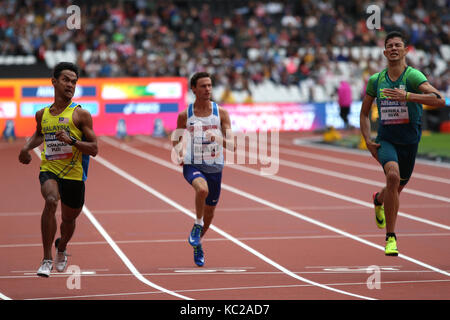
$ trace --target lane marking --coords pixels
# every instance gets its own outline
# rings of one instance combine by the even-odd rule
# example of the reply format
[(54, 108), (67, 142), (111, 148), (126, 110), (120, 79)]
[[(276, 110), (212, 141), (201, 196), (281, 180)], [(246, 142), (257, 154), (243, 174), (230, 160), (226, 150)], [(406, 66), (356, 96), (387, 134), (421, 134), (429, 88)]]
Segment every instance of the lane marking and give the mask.
[(207, 273), (238, 273), (247, 273), (248, 268), (208, 268), (202, 269), (204, 268), (198, 269), (200, 268), (192, 269), (193, 268), (186, 269), (182, 269), (178, 268), (173, 270), (174, 273), (200, 273), (204, 272)]
[[(92, 214), (85, 204), (82, 210), (85, 215), (104, 238), (122, 261), (138, 280), (149, 286), (168, 294), (182, 299), (189, 300), (193, 299), (174, 292), (160, 286), (150, 281), (143, 276), (142, 275), (118, 246), (102, 226), (98, 221)], [(38, 148), (33, 148), (34, 151), (38, 156), (39, 154)]]
[[(318, 149), (323, 151), (325, 149), (331, 150), (340, 153), (354, 154), (368, 158), (373, 159), (371, 155), (366, 150), (353, 149), (325, 144), (314, 143), (317, 141), (321, 141), (324, 139), (321, 138), (308, 141), (304, 139), (293, 139), (291, 143), (295, 146), (304, 146), (308, 148)], [(417, 158), (415, 163), (436, 167), (447, 169), (450, 169), (450, 163), (440, 162), (429, 160)]]
[[(304, 215), (271, 202), (239, 189), (233, 187), (226, 184), (222, 184), (222, 188), (236, 194), (277, 210), (323, 228), (342, 235), (382, 251), (386, 250), (381, 246), (349, 233)], [(181, 172), (183, 170), (178, 166), (176, 166), (169, 162), (124, 144), (115, 142), (110, 138), (102, 137), (102, 140), (122, 150), (166, 167), (175, 171)], [(447, 276), (450, 276), (450, 273), (403, 254), (399, 254), (398, 257)], [(272, 176), (264, 175), (265, 176), (258, 175), (265, 178), (272, 178)], [(450, 227), (444, 226), (449, 230), (450, 230)], [(361, 203), (366, 203), (358, 200), (356, 200)], [(108, 162), (108, 165), (114, 165)], [(317, 190), (321, 188), (313, 188)], [(371, 203), (369, 207), (373, 207)], [(194, 214), (191, 215), (195, 218)]]
[[(315, 275), (336, 274), (340, 275), (349, 274), (367, 273), (367, 267), (362, 267), (358, 270), (352, 270), (349, 268), (339, 267), (334, 267), (330, 268), (323, 268), (318, 271), (295, 271), (294, 274)], [(225, 275), (265, 275), (270, 276), (283, 275), (284, 273), (280, 271), (248, 271), (245, 269), (240, 270), (236, 269), (231, 269), (229, 273), (225, 270), (221, 270), (217, 273), (215, 269), (211, 268), (205, 271), (204, 273), (210, 275), (218, 275), (222, 276)], [(197, 275), (201, 274), (203, 270), (199, 269), (178, 269), (183, 272), (178, 272), (175, 270), (168, 272), (151, 272), (143, 273), (143, 276), (158, 277), (158, 276), (165, 277), (169, 276), (174, 277)], [(411, 274), (412, 277), (418, 273), (435, 273), (431, 270), (393, 270), (395, 267), (384, 267), (385, 270), (381, 270), (383, 274)], [(83, 277), (101, 277), (105, 278), (124, 277), (134, 277), (133, 273), (108, 273), (100, 274), (84, 274)], [(0, 276), (0, 279), (21, 279), (36, 278), (36, 273), (29, 273), (25, 275), (18, 275)], [(53, 272), (51, 276), (58, 277), (67, 277), (71, 275), (69, 274)]]
[[(231, 166), (231, 168), (255, 175), (268, 179), (276, 181), (300, 188), (319, 193), (342, 200), (358, 204), (369, 208), (373, 210), (373, 203), (362, 201), (353, 197), (347, 196), (334, 192), (318, 187), (317, 187), (279, 176), (259, 175), (259, 171), (241, 166)], [(431, 225), (440, 228), (447, 230), (450, 230), (450, 226), (423, 218), (418, 217), (398, 210), (398, 215), (408, 219)]]
[[(62, 276), (69, 276), (73, 275), (73, 273), (63, 272), (51, 272), (50, 274), (53, 276), (57, 275)], [(94, 271), (82, 271), (81, 270), (80, 275), (85, 275), (83, 276), (90, 275), (96, 275), (98, 274)], [(36, 275), (36, 271), (33, 271), (29, 272), (24, 272), (24, 275), (27, 276), (31, 276), (35, 277)]]
[(0, 299), (5, 300), (13, 300), (11, 298), (1, 293), (0, 294)]
[[(292, 285), (276, 285), (236, 287), (209, 288), (205, 289), (193, 289), (179, 290), (176, 292), (198, 292), (196, 293), (219, 291), (244, 290), (265, 289), (284, 289), (308, 287), (313, 287), (313, 285), (307, 284), (296, 284)], [(23, 300), (46, 300), (69, 299), (97, 298), (99, 297), (108, 298), (106, 297), (128, 296), (154, 294), (162, 294), (158, 291), (151, 291), (149, 292), (137, 292), (117, 293), (107, 294), (85, 295), (72, 296), (52, 297), (39, 298), (25, 299)], [(435, 283), (450, 282), (450, 280), (445, 279), (441, 280), (436, 280), (415, 280), (393, 281), (382, 281), (381, 284), (392, 284), (399, 285), (406, 284)], [(367, 282), (354, 282), (344, 283), (329, 283), (326, 285), (333, 286), (367, 286)], [(404, 299), (408, 299), (407, 297)]]
[[(334, 171), (326, 169), (302, 164), (280, 159), (279, 162), (282, 165), (292, 168), (302, 170), (333, 177), (345, 180), (356, 182), (363, 184), (374, 186), (381, 188), (385, 186), (385, 182), (380, 182), (355, 176)], [(402, 192), (435, 200), (439, 200), (445, 202), (450, 203), (450, 198), (421, 191), (409, 188), (405, 188)]]
[[(370, 271), (374, 270), (368, 267), (333, 267), (331, 268), (324, 268), (321, 270), (326, 271), (327, 271), (343, 273), (366, 273), (366, 271)], [(400, 271), (400, 269), (392, 267), (379, 267), (381, 271)]]
[[(373, 298), (355, 294), (330, 287), (321, 284), (299, 276), (247, 245), (232, 236), (214, 225), (211, 225), (210, 228), (237, 245), (251, 253), (267, 263), (278, 269), (288, 275), (298, 280), (309, 283), (327, 290), (333, 291), (338, 293), (355, 297), (362, 299), (373, 300)], [(189, 210), (157, 191), (128, 173), (113, 164), (100, 156), (93, 158), (98, 162), (102, 164), (107, 168), (148, 192), (184, 213), (193, 219), (195, 218), (195, 214)]]
[[(298, 150), (294, 150), (280, 147), (279, 149), (280, 153), (317, 160), (331, 163), (336, 164), (365, 169), (379, 172), (384, 173), (380, 165), (375, 165), (367, 164), (351, 160), (338, 158), (329, 156), (315, 154)], [(429, 181), (438, 182), (446, 184), (450, 184), (450, 179), (419, 173), (413, 173), (412, 178), (416, 178), (425, 180)]]
[(188, 300), (192, 300), (194, 299), (184, 296), (160, 286), (150, 281), (141, 274), (128, 258), (118, 246), (112, 239), (106, 231), (88, 209), (85, 205), (82, 210), (91, 222), (105, 239), (124, 263), (127, 267), (133, 274), (136, 278), (145, 284), (168, 294), (182, 299)]
[[(276, 236), (254, 237), (238, 237), (237, 239), (244, 241), (263, 241), (286, 240), (320, 239), (341, 239), (346, 237), (342, 235), (336, 235), (325, 235), (285, 236)], [(158, 243), (165, 243), (180, 242), (184, 243), (187, 239), (182, 238), (178, 239), (152, 239), (130, 240), (120, 240), (114, 241), (118, 244), (135, 244)], [(450, 233), (402, 233), (402, 238), (407, 237), (446, 237), (450, 236)], [(70, 243), (71, 246), (98, 245), (108, 245), (108, 242), (104, 241), (75, 241)], [(0, 245), (0, 248), (41, 247), (42, 243), (30, 243), (26, 244), (10, 244)], [(380, 238), (380, 234), (356, 234), (356, 236), (366, 238)], [(228, 241), (227, 239), (221, 238), (208, 238), (203, 240), (205, 242)], [(107, 269), (94, 269), (97, 270), (109, 270)], [(23, 272), (21, 271), (11, 271), (14, 272)]]
[[(364, 201), (318, 187), (303, 183), (276, 175), (261, 175), (260, 171), (242, 166), (238, 165), (231, 165), (227, 167), (237, 170), (258, 176), (264, 178), (276, 181), (300, 188), (319, 193), (342, 200), (353, 203), (373, 209), (373, 203)], [(102, 140), (111, 145), (143, 158), (150, 157), (146, 159), (149, 160), (172, 169), (178, 168), (170, 162), (165, 161), (157, 157), (152, 156), (145, 152), (122, 143), (120, 143), (108, 137), (102, 137)], [(450, 230), (450, 226), (449, 226), (423, 218), (418, 217), (398, 210), (398, 215), (406, 218), (412, 220), (427, 224), (447, 230)], [(146, 142), (144, 138), (143, 142)]]
[[(110, 270), (108, 269), (87, 269), (83, 271), (82, 270), (81, 274), (87, 274), (85, 275), (96, 274), (100, 271), (105, 272)], [(32, 273), (34, 276), (35, 274), (35, 270), (12, 270), (11, 273), (16, 273), (27, 274)], [(57, 273), (56, 272), (53, 274), (66, 274), (70, 275), (74, 273), (65, 273), (67, 272)], [(106, 245), (106, 242), (105, 243)]]
[[(289, 149), (280, 147), (278, 152), (290, 155), (324, 161), (327, 162), (375, 171), (382, 173), (383, 172), (381, 166), (372, 165), (350, 160), (337, 158), (329, 156), (319, 155), (302, 151)], [(379, 182), (347, 174), (308, 165), (303, 165), (292, 161), (279, 159), (279, 164), (298, 169), (331, 176), (343, 179), (381, 187), (385, 186), (385, 182)], [(173, 149), (169, 142), (163, 142), (150, 137), (136, 136), (136, 139), (145, 143), (149, 144), (169, 150)], [(408, 188), (404, 188), (403, 192), (410, 193), (416, 195), (420, 195), (428, 198), (440, 200), (446, 202), (450, 202), (450, 198), (436, 195)], [(450, 179), (418, 173), (413, 173), (412, 178), (417, 178), (440, 183), (450, 184)], [(258, 156), (254, 152), (250, 153), (250, 152), (255, 150), (249, 150), (249, 158), (258, 159)]]
[[(121, 214), (141, 214), (156, 213), (154, 214), (178, 213), (177, 209), (170, 208), (168, 209), (108, 209), (92, 210), (91, 212), (97, 215), (102, 214), (106, 215)], [(288, 209), (297, 210), (326, 211), (330, 210), (339, 211), (359, 210), (361, 209), (359, 205), (350, 205), (330, 206), (325, 205), (321, 206), (287, 206)], [(219, 209), (222, 211), (231, 212), (252, 212), (271, 211), (274, 209), (262, 207), (227, 207)], [(436, 209), (449, 208), (449, 205), (445, 204), (433, 204), (429, 203), (417, 204), (406, 204), (401, 207), (412, 209)], [(39, 211), (31, 211), (27, 212), (8, 212), (0, 213), (0, 217), (34, 216), (39, 216), (43, 213)]]

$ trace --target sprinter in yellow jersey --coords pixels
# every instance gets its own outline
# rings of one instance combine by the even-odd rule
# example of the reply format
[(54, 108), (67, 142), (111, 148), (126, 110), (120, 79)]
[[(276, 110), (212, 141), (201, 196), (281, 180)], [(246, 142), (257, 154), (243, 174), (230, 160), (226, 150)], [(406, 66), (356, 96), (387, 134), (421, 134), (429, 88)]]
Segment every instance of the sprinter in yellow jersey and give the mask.
[(61, 202), (62, 223), (60, 227), (61, 237), (55, 240), (56, 253), (55, 264), (57, 271), (63, 272), (67, 264), (66, 246), (75, 231), (75, 221), (84, 206), (85, 190), (84, 180), (86, 180), (89, 160), (89, 156), (96, 156), (98, 151), (96, 135), (93, 130), (91, 114), (72, 101), (79, 75), (78, 66), (67, 62), (61, 62), (54, 68), (52, 82), (55, 94), (54, 104), (36, 112), (36, 130), (32, 137), (26, 142), (19, 155), (19, 161), (24, 164), (30, 163), (31, 159), (30, 151), (43, 143), (44, 147), (41, 156), (41, 162), (39, 178), (41, 186), (41, 194), (45, 200), (45, 204), (41, 218), (41, 228), (44, 256), (37, 273), (38, 276), (48, 277), (53, 267), (52, 246), (57, 229), (56, 220), (56, 210), (60, 198)]

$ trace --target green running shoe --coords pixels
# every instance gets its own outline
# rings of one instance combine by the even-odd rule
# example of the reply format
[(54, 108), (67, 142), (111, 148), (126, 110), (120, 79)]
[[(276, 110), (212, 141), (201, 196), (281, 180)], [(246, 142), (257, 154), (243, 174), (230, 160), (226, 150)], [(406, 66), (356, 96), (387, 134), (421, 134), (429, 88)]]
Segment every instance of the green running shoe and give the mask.
[(375, 210), (375, 218), (377, 227), (381, 229), (385, 228), (386, 224), (384, 209), (384, 206), (382, 205), (377, 205), (376, 206), (375, 201), (377, 193), (376, 191), (373, 195), (373, 199)]
[(388, 256), (398, 256), (398, 251), (397, 247), (396, 238), (395, 236), (388, 236), (386, 242), (385, 251), (385, 255)]

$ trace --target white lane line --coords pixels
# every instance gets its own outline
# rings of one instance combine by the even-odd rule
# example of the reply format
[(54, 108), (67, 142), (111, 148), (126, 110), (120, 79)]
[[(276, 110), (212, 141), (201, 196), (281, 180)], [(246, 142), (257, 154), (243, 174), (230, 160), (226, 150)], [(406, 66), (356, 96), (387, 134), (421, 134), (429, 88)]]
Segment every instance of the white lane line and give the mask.
[(0, 299), (5, 300), (13, 300), (11, 298), (1, 293), (0, 294)]
[[(90, 210), (93, 214), (98, 215), (131, 214), (147, 214), (151, 213), (158, 214), (177, 213), (177, 209), (170, 208), (168, 209), (110, 209)], [(294, 210), (326, 211), (332, 210), (335, 211), (339, 211), (360, 210), (360, 206), (356, 205), (348, 205), (332, 206), (324, 205), (322, 206), (288, 206), (287, 208)], [(249, 213), (254, 212), (258, 214), (264, 211), (274, 211), (270, 208), (258, 207), (259, 208), (251, 207), (228, 207), (224, 208), (220, 208), (220, 211), (227, 212), (247, 212)], [(425, 203), (421, 204), (402, 204), (402, 208), (415, 209), (441, 209), (450, 207), (446, 204), (428, 204)], [(29, 212), (8, 212), (0, 213), (0, 217), (23, 216), (34, 216), (43, 214), (39, 211)]]
[[(264, 241), (287, 240), (317, 239), (340, 239), (345, 238), (345, 236), (332, 234), (333, 235), (319, 235), (297, 236), (275, 236), (253, 237), (239, 237), (239, 241)], [(157, 239), (147, 240), (143, 239), (139, 240), (120, 240), (114, 241), (118, 244), (136, 244), (159, 243), (173, 243), (184, 242), (187, 240), (183, 238), (181, 239)], [(450, 236), (450, 233), (402, 233), (402, 238), (409, 237), (446, 237)], [(42, 247), (42, 243), (29, 243), (27, 244), (10, 244), (0, 245), (0, 248), (17, 248)], [(73, 246), (107, 245), (109, 243), (105, 241), (81, 241), (77, 242), (75, 241), (70, 243)], [(356, 236), (364, 238), (380, 238), (380, 234), (357, 234)], [(228, 241), (227, 239), (221, 238), (208, 238), (203, 240), (205, 242)], [(13, 272), (23, 272), (21, 271), (10, 271)]]
[[(373, 209), (373, 203), (364, 201), (348, 196), (300, 182), (287, 178), (275, 175), (261, 175), (260, 171), (243, 166), (237, 165), (230, 165), (227, 167), (238, 170), (264, 178), (269, 179), (290, 185), (296, 187), (319, 193), (342, 200), (357, 204), (366, 207)], [(422, 218), (400, 211), (397, 212), (399, 216), (447, 230), (450, 230), (450, 226), (445, 225), (428, 219)], [(125, 147), (131, 153), (145, 158), (146, 153), (125, 144), (120, 143), (110, 138), (103, 137), (102, 140), (118, 148), (124, 149)], [(168, 162), (171, 166), (160, 163), (164, 160), (152, 156), (152, 160), (148, 159), (170, 168), (175, 165)], [(140, 138), (141, 142), (147, 142), (146, 138)], [(163, 143), (159, 143), (159, 147), (165, 148)], [(155, 141), (150, 144), (158, 145)]]
[[(259, 258), (269, 264), (288, 275), (296, 279), (316, 286), (328, 290), (362, 299), (373, 300), (373, 298), (355, 294), (330, 287), (321, 284), (299, 276), (247, 245), (214, 225), (211, 225), (210, 228), (221, 235)], [(195, 218), (195, 214), (189, 210), (172, 200), (126, 172), (100, 156), (96, 156), (95, 160), (122, 177), (136, 185), (172, 206), (176, 208), (193, 219)], [(180, 171), (180, 168), (176, 169)]]
[[(249, 168), (242, 166), (234, 165), (229, 167), (231, 168), (255, 175), (268, 179), (276, 181), (300, 188), (319, 193), (342, 200), (358, 204), (369, 208), (373, 210), (373, 203), (362, 201), (358, 199), (314, 186), (290, 179), (279, 176), (261, 175), (259, 171), (254, 169)], [(405, 218), (434, 226), (440, 228), (447, 230), (450, 230), (450, 226), (427, 219), (418, 217), (398, 210), (398, 216), (401, 216)]]
[[(160, 286), (150, 281), (143, 276), (142, 275), (118, 246), (89, 210), (85, 204), (82, 211), (94, 226), (97, 230), (104, 238), (116, 253), (129, 270), (131, 271), (136, 278), (145, 284), (156, 289), (168, 294), (179, 298), (189, 300), (193, 299), (176, 293)], [(39, 149), (35, 147), (34, 152), (39, 156)]]
[[(385, 186), (385, 182), (380, 182), (355, 176), (334, 171), (326, 169), (302, 164), (290, 161), (280, 159), (279, 162), (282, 165), (292, 168), (311, 172), (328, 176), (330, 176), (344, 180), (352, 181), (364, 184), (375, 186), (381, 188)], [(445, 202), (450, 203), (450, 198), (421, 191), (409, 188), (405, 188), (402, 192), (435, 200), (439, 200)]]
[[(324, 139), (320, 138), (318, 139), (310, 139), (309, 141), (306, 139), (292, 139), (292, 145), (297, 146), (304, 146), (308, 148), (318, 149), (323, 151), (324, 150), (331, 150), (340, 153), (354, 154), (368, 158), (372, 158), (370, 154), (367, 150), (353, 149), (337, 146), (326, 144), (320, 144), (316, 142)], [(450, 163), (440, 162), (417, 158), (416, 163), (447, 169), (450, 169)]]
[[(228, 275), (263, 275), (272, 276), (283, 275), (284, 273), (280, 271), (275, 271), (271, 272), (267, 271), (248, 271), (244, 268), (240, 269), (208, 269), (199, 268), (195, 269), (178, 269), (166, 272), (150, 273), (143, 273), (143, 276), (154, 277), (169, 277), (191, 276), (208, 274), (212, 276), (217, 275), (221, 276)], [(372, 271), (374, 270), (365, 266), (358, 269), (351, 269), (343, 267), (333, 267), (325, 268), (319, 271), (295, 271), (294, 274), (309, 275), (321, 275), (330, 274), (335, 275), (337, 274), (342, 275), (367, 274), (367, 270)], [(380, 270), (383, 274), (410, 274), (413, 276), (419, 273), (434, 273), (434, 271), (428, 270), (398, 270), (395, 268), (381, 267)], [(95, 274), (82, 274), (81, 277), (100, 277), (104, 278), (111, 277), (134, 277), (133, 273), (113, 273)], [(21, 279), (36, 278), (35, 271), (21, 275), (0, 276), (0, 279)], [(72, 274), (52, 272), (52, 277), (67, 278)]]
[[(307, 152), (285, 148), (279, 148), (279, 152), (290, 155), (312, 159), (317, 160), (328, 162), (335, 164), (343, 165), (365, 169), (375, 171), (382, 173), (383, 171), (380, 165), (374, 165), (363, 163), (356, 161), (328, 156)], [(414, 172), (411, 178), (417, 178), (430, 181), (443, 183), (450, 184), (450, 179), (419, 173)]]
[[(222, 184), (222, 188), (231, 192), (259, 203), (265, 206), (271, 207), (278, 211), (283, 212), (287, 214), (323, 228), (342, 235), (364, 244), (375, 248), (384, 252), (385, 248), (362, 238), (349, 233), (316, 220), (271, 202), (239, 189), (233, 187), (226, 184)], [(129, 146), (125, 144), (116, 142), (110, 138), (103, 137), (102, 139), (106, 142), (120, 149), (168, 168), (180, 172), (183, 170), (178, 166), (176, 166), (169, 162)], [(426, 268), (445, 275), (450, 276), (448, 272), (435, 267), (400, 253), (398, 257), (419, 265)], [(271, 179), (278, 176), (259, 175), (259, 171), (255, 170), (258, 176)], [(314, 189), (320, 190), (322, 194), (324, 191), (314, 187)], [(365, 204), (364, 202), (358, 200), (356, 201)], [(450, 230), (450, 227), (446, 226), (445, 227)], [(369, 207), (373, 207), (371, 203)], [(328, 190), (326, 193), (330, 193)]]
[[(371, 179), (367, 179), (327, 169), (303, 164), (287, 160), (279, 159), (279, 164), (287, 167), (333, 177), (344, 180), (346, 180), (374, 186), (381, 188), (385, 186), (385, 182), (375, 181)], [(412, 189), (408, 187), (401, 192), (436, 200), (442, 201), (450, 204), (450, 198), (425, 192), (418, 190)], [(137, 136), (137, 139), (143, 142), (158, 146), (170, 150), (171, 148), (170, 143), (164, 143), (148, 137)], [(249, 153), (253, 150), (249, 150), (248, 159), (258, 159), (259, 155), (253, 152)], [(436, 181), (440, 179), (437, 177), (430, 177), (430, 181)], [(337, 164), (340, 159), (335, 159)], [(378, 171), (382, 172), (381, 166)], [(235, 167), (235, 165), (231, 165), (230, 167)], [(342, 160), (340, 161), (344, 162), (346, 161)], [(449, 179), (447, 183), (450, 183)]]
[(88, 218), (109, 244), (124, 263), (127, 267), (133, 274), (135, 277), (145, 284), (154, 288), (161, 291), (179, 298), (187, 300), (191, 300), (193, 299), (179, 294), (175, 292), (162, 287), (150, 281), (141, 274), (118, 246), (112, 239), (106, 231), (100, 224), (88, 209), (85, 205), (82, 210)]
[[(217, 288), (197, 289), (193, 289), (179, 290), (176, 292), (194, 292), (198, 293), (207, 292), (220, 291), (243, 290), (268, 289), (274, 289), (311, 287), (314, 285), (306, 284), (296, 284), (294, 285), (277, 285), (255, 286), (227, 287)], [(116, 293), (108, 294), (86, 295), (72, 296), (50, 297), (41, 298), (25, 299), (26, 300), (47, 300), (70, 299), (96, 298), (101, 297), (106, 298), (111, 297), (124, 296), (128, 296), (154, 294), (160, 294), (161, 292), (150, 291), (148, 292), (138, 292)], [(415, 280), (393, 281), (382, 281), (380, 285), (387, 285), (389, 284), (398, 285), (416, 283), (436, 283), (449, 282), (450, 280), (436, 280)], [(344, 283), (329, 283), (326, 285), (333, 286), (367, 286), (367, 282), (354, 282)]]
[[(364, 244), (378, 249), (384, 252), (385, 248), (376, 244), (339, 229), (326, 224), (291, 210), (285, 208), (276, 204), (263, 199), (239, 189), (227, 185), (226, 189), (235, 193), (243, 196), (267, 206), (273, 207), (273, 208), (285, 213), (316, 225), (334, 232), (340, 234)], [(450, 277), (450, 273), (425, 263), (418, 260), (402, 254), (399, 254), (398, 257), (419, 265), (426, 268), (445, 275)]]

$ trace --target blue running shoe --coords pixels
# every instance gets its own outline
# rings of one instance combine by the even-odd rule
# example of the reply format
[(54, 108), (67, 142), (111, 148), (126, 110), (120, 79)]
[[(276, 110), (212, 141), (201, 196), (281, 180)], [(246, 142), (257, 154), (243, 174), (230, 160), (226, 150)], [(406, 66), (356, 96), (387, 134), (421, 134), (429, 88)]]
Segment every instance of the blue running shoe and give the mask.
[(204, 227), (198, 224), (194, 224), (193, 228), (192, 229), (188, 240), (190, 245), (196, 247), (194, 246), (198, 246), (200, 243), (201, 233)]
[(201, 243), (197, 246), (194, 246), (194, 261), (197, 266), (202, 267), (204, 264), (204, 254)]

